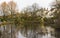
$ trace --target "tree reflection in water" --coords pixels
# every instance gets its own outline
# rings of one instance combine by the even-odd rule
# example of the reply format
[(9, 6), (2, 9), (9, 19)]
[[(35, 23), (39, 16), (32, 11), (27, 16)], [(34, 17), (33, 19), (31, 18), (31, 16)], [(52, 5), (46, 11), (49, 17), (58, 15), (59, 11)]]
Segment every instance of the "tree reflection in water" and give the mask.
[(43, 34), (40, 34), (43, 32), (40, 33), (36, 32), (34, 36), (32, 31), (31, 33), (29, 30), (28, 37), (24, 37), (20, 32), (19, 30), (18, 34), (18, 38), (34, 38), (35, 35), (35, 38), (56, 38), (54, 32), (50, 32), (49, 28), (50, 29), (53, 29), (48, 27), (48, 31), (49, 30), (47, 35), (47, 33)]
[[(48, 34), (42, 35), (38, 34), (38, 37), (36, 38), (56, 38), (53, 36), (51, 36), (51, 34), (46, 35)], [(22, 35), (19, 31), (18, 33), (18, 37), (16, 38), (27, 38), (23, 36)], [(33, 35), (32, 35), (28, 38), (32, 38)]]

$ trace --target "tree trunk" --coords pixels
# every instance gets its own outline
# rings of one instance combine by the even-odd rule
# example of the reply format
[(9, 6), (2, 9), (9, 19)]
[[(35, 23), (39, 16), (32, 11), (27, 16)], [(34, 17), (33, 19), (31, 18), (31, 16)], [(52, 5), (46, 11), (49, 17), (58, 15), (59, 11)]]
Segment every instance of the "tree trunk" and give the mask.
[(60, 28), (55, 28), (55, 34), (56, 38), (60, 38)]
[(2, 34), (3, 38), (6, 38), (5, 33), (6, 33), (5, 30), (5, 26), (3, 26), (4, 31), (3, 32), (3, 36)]

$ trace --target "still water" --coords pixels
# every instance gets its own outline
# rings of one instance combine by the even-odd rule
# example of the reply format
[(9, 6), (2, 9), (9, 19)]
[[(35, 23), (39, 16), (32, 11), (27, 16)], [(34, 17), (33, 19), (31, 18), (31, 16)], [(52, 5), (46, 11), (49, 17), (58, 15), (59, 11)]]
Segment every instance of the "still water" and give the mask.
[[(55, 30), (50, 27), (47, 27), (48, 35), (47, 33), (44, 35), (39, 34), (38, 33), (37, 38), (56, 38), (53, 34), (52, 36), (50, 31), (53, 31), (52, 33), (54, 34), (54, 32), (53, 30)], [(25, 38), (20, 32), (20, 30), (17, 35), (17, 38)], [(30, 33), (31, 35), (26, 38), (33, 38), (31, 37), (33, 37), (33, 33)]]
[[(50, 27), (47, 28), (48, 31), (48, 34), (43, 35), (39, 34), (37, 35), (37, 38), (57, 38), (54, 35), (51, 35), (50, 30), (51, 28)], [(33, 33), (30, 33), (31, 35), (28, 35), (28, 37), (24, 37), (19, 30), (16, 35), (16, 38), (32, 38), (33, 37)], [(8, 34), (8, 32), (6, 32), (4, 31), (4, 34), (2, 36), (4, 35), (5, 38), (5, 35), (7, 36), (7, 38), (9, 37), (11, 38), (10, 35)], [(3, 27), (0, 27), (0, 29), (2, 31), (4, 30)], [(10, 30), (9, 30), (9, 33), (10, 33)], [(9, 35), (8, 37), (7, 35)], [(13, 32), (14, 32), (15, 30)], [(29, 31), (29, 32), (31, 32)], [(54, 33), (54, 32), (53, 32)], [(6, 33), (6, 34), (5, 33)], [(4, 34), (5, 34), (5, 35)]]
[[(38, 38), (56, 38), (53, 36), (51, 36), (50, 32), (49, 34), (41, 35), (43, 36), (39, 35), (38, 34)], [(18, 34), (17, 38), (27, 38), (23, 36), (22, 35), (19, 31)], [(31, 38), (31, 37), (30, 36), (30, 38)]]

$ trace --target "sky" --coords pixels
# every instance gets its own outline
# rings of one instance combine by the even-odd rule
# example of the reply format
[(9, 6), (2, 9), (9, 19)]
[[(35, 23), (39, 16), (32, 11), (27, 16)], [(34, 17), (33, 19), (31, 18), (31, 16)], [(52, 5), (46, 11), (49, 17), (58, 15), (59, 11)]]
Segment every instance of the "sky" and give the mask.
[[(47, 7), (50, 8), (50, 4), (55, 1), (53, 0), (13, 0), (13, 1), (17, 3), (17, 6), (19, 10), (21, 10), (26, 7), (29, 6), (30, 6), (35, 3), (37, 3), (40, 7), (47, 8)], [(0, 0), (0, 4), (1, 3), (5, 1), (8, 2), (12, 0), (10, 0)]]

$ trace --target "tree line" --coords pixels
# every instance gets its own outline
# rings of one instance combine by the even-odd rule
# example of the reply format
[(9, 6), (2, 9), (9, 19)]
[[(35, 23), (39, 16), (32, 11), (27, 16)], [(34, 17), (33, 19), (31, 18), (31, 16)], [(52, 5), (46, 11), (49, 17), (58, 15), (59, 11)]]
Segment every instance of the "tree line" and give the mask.
[[(20, 32), (23, 36), (24, 36), (28, 38), (31, 38), (29, 37), (34, 38), (38, 38), (37, 37), (38, 32), (40, 34), (44, 34), (48, 32), (42, 32), (44, 28), (45, 29), (46, 26), (49, 26), (54, 28), (55, 29), (56, 35), (58, 35), (58, 38), (59, 38), (59, 34), (56, 33), (58, 33), (59, 33), (60, 23), (59, 19), (60, 21), (60, 3), (55, 2), (58, 4), (53, 5), (51, 6), (55, 8), (51, 8), (51, 10), (49, 10), (44, 8), (40, 8), (38, 4), (36, 4), (36, 3), (31, 6), (26, 7), (26, 8), (19, 12), (17, 9), (17, 4), (13, 1), (11, 1), (7, 3), (5, 2), (1, 3), (0, 6), (0, 14), (1, 12), (0, 21), (0, 28), (4, 30), (0, 30), (0, 37), (3, 38), (16, 38), (16, 34), (19, 30)], [(48, 13), (51, 12), (51, 15)], [(32, 33), (33, 37), (31, 37), (31, 36)], [(49, 15), (48, 16), (48, 14), (49, 14)], [(49, 18), (49, 16), (50, 16), (50, 17)], [(52, 16), (52, 17), (51, 18), (51, 16)]]

